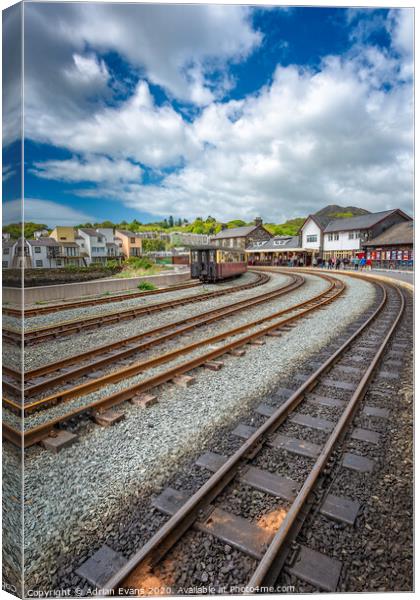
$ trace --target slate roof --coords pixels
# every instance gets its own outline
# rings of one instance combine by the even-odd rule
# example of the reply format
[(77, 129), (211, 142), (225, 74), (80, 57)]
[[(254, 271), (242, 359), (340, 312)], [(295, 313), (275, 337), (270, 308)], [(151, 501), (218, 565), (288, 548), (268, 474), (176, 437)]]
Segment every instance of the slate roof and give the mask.
[(88, 235), (91, 237), (97, 237), (99, 234), (100, 236), (103, 234), (98, 233), (95, 229), (91, 228), (80, 228), (79, 230)]
[(332, 220), (325, 229), (325, 233), (353, 230), (360, 230), (367, 229), (373, 226), (377, 223), (398, 210), (399, 209), (394, 209), (375, 213), (370, 213), (347, 218), (341, 218)]
[(27, 240), (31, 246), (59, 246), (58, 242), (53, 238), (43, 238)]
[(118, 229), (117, 231), (116, 229), (116, 235), (117, 237), (118, 233), (122, 234), (128, 237), (137, 237), (141, 238), (140, 234), (138, 233), (130, 232), (132, 231)]
[(318, 225), (322, 232), (323, 231), (324, 231), (327, 225), (332, 221), (332, 217), (327, 215), (320, 215), (310, 214), (305, 220), (299, 230), (300, 231), (302, 230), (304, 225), (306, 224), (309, 219), (311, 219)]
[(250, 226), (245, 226), (227, 229), (222, 230), (215, 235), (211, 236), (215, 240), (221, 239), (241, 237), (245, 237), (248, 235), (258, 227), (258, 225), (252, 225)]
[(394, 225), (376, 237), (366, 243), (366, 245), (371, 246), (393, 245), (404, 244), (413, 244), (414, 238), (414, 221), (407, 221)]

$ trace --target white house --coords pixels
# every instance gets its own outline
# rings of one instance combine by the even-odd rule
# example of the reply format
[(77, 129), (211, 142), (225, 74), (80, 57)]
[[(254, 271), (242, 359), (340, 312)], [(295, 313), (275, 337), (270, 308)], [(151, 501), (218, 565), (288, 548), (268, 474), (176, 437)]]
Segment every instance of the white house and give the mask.
[(323, 249), (324, 237), (324, 231), (326, 227), (331, 219), (330, 217), (315, 215), (309, 215), (299, 230), (300, 246), (309, 250), (313, 251), (317, 254), (321, 254)]
[(122, 243), (119, 239), (114, 236), (114, 230), (111, 228), (97, 228), (96, 231), (97, 233), (105, 238), (105, 242), (107, 253), (107, 258), (110, 259), (120, 258), (122, 255)]
[(4, 239), (2, 246), (2, 268), (5, 269), (12, 268), (12, 263), (14, 255), (14, 248), (16, 244), (16, 240)]
[(106, 237), (100, 232), (92, 228), (79, 228), (76, 243), (80, 246), (81, 254), (85, 257), (88, 264), (95, 262), (105, 263), (107, 259)]
[(362, 251), (367, 242), (396, 224), (412, 220), (400, 208), (376, 213), (369, 213), (348, 218), (334, 219), (324, 228), (323, 258), (327, 259), (331, 257), (345, 258), (349, 258)]
[(31, 255), (32, 265), (33, 268), (56, 268), (62, 266), (62, 262), (59, 257), (60, 253), (60, 245), (55, 239), (47, 237), (48, 238), (41, 238), (32, 240), (28, 240)]

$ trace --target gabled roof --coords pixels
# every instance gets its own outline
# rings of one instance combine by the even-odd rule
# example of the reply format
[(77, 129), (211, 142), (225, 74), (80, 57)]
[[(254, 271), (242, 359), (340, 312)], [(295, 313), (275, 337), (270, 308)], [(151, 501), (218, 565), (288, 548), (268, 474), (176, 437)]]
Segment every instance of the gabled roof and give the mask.
[(391, 209), (393, 210), (383, 211), (375, 213), (370, 213), (363, 215), (359, 215), (354, 217), (335, 219), (329, 223), (325, 229), (325, 233), (353, 230), (360, 230), (367, 229), (375, 225), (393, 213), (398, 212), (403, 216), (410, 220), (409, 216), (399, 209)]
[(252, 225), (250, 226), (244, 226), (226, 229), (223, 229), (215, 235), (211, 236), (213, 240), (214, 239), (220, 239), (240, 237), (245, 237), (248, 235), (258, 227), (257, 225)]
[(301, 231), (308, 221), (310, 219), (311, 219), (317, 224), (321, 231), (324, 231), (326, 227), (330, 222), (333, 218), (327, 215), (320, 215), (310, 214), (302, 225), (299, 230), (299, 232)]
[(237, 227), (233, 228), (223, 229), (215, 235), (209, 236), (213, 239), (217, 240), (221, 239), (241, 237), (245, 237), (255, 230), (261, 227), (271, 236), (270, 232), (266, 229), (265, 229), (263, 225), (259, 225), (253, 224), (254, 225)]
[(31, 246), (59, 246), (58, 242), (53, 238), (41, 238), (37, 239), (33, 239), (29, 240), (28, 241)]
[(140, 234), (138, 233), (136, 233), (126, 230), (117, 229), (116, 231), (116, 235), (118, 234), (122, 234), (128, 237), (136, 237), (141, 238)]
[(79, 232), (80, 231), (92, 237), (102, 236), (103, 234), (98, 233), (95, 229), (91, 228), (79, 228)]
[(396, 245), (401, 244), (413, 244), (414, 238), (414, 221), (407, 221), (394, 225), (376, 237), (366, 243), (367, 246)]

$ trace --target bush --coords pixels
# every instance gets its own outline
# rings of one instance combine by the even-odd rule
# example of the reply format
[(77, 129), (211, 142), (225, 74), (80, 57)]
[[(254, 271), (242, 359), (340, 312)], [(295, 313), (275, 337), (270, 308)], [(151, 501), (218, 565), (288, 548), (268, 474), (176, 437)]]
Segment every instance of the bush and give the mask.
[(108, 268), (114, 269), (119, 267), (120, 265), (119, 261), (115, 259), (111, 259), (106, 261), (105, 267)]
[(153, 264), (149, 259), (142, 257), (129, 257), (124, 264), (135, 269), (143, 269), (147, 270), (151, 268), (152, 268)]
[(153, 290), (157, 289), (155, 285), (154, 284), (147, 281), (143, 281), (141, 282), (140, 282), (138, 286), (137, 286), (139, 290), (146, 291)]

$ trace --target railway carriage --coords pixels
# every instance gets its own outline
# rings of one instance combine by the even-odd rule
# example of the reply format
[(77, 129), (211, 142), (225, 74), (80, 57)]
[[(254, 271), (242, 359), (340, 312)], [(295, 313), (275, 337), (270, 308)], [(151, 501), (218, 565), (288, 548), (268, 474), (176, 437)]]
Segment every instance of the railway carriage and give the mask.
[(247, 265), (244, 251), (232, 248), (222, 248), (211, 245), (200, 246), (192, 247), (190, 251), (191, 278), (197, 278), (204, 282), (209, 282), (213, 283), (227, 279), (239, 276), (247, 270)]

